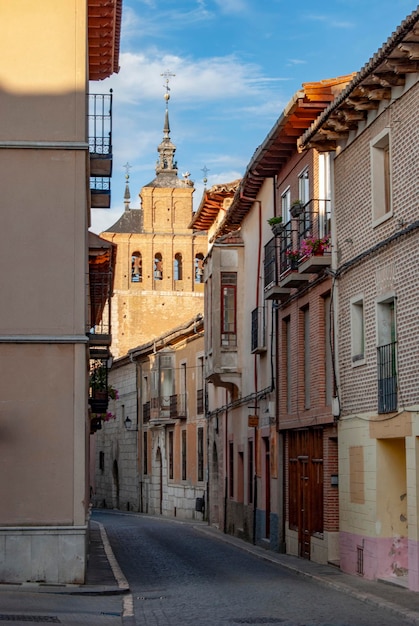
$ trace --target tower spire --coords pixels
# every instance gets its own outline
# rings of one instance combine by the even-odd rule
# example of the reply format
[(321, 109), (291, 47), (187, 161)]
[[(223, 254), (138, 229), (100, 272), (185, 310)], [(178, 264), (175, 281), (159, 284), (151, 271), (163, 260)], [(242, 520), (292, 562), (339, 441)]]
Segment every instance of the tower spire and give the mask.
[(131, 196), (130, 198), (129, 179), (129, 170), (130, 170), (132, 166), (127, 162), (123, 167), (124, 167), (126, 172), (125, 177), (126, 181), (125, 188), (124, 199), (125, 211), (129, 210), (130, 208), (130, 202)]
[(170, 141), (170, 127), (169, 120), (168, 103), (170, 99), (170, 90), (169, 83), (170, 77), (176, 76), (167, 69), (161, 76), (165, 77), (165, 92), (164, 96), (166, 103), (164, 124), (163, 131), (163, 141), (158, 145), (159, 158), (156, 165), (156, 174), (169, 174), (177, 176), (177, 164), (174, 160), (174, 155), (177, 147)]

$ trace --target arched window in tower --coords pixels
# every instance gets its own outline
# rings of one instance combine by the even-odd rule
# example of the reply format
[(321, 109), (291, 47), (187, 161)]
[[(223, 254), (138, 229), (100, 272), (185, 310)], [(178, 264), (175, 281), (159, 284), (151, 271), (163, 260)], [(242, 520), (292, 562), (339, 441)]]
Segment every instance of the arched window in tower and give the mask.
[(162, 280), (163, 276), (163, 265), (162, 256), (159, 252), (155, 254), (154, 263), (154, 279), (157, 280)]
[(142, 282), (142, 257), (140, 252), (137, 251), (132, 254), (131, 261), (131, 282)]
[(202, 253), (198, 253), (195, 257), (195, 282), (198, 283), (202, 283), (204, 278), (204, 272), (203, 268), (204, 256)]
[(178, 252), (175, 256), (174, 261), (174, 280), (177, 281), (181, 281), (183, 278), (183, 267), (182, 254)]

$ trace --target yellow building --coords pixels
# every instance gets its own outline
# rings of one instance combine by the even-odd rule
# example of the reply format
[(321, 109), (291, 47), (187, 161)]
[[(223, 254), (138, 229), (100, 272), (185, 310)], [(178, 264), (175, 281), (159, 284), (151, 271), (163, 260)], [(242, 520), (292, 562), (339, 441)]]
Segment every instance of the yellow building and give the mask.
[[(41, 3), (30, 0), (1, 1), (2, 23), (0, 85), (1, 114), (0, 123), (0, 155), (2, 178), (0, 206), (2, 241), (1, 251), (0, 382), (0, 498), (0, 580), (9, 582), (40, 581), (51, 583), (83, 583), (85, 574), (88, 512), (87, 469), (88, 406), (87, 397), (89, 346), (87, 333), (90, 325), (87, 317), (88, 233), (91, 203), (89, 187), (90, 167), (88, 133), (88, 81), (105, 79), (118, 69), (119, 43), (122, 0), (103, 3), (96, 0), (45, 0)], [(110, 158), (102, 157), (102, 165), (109, 168)]]

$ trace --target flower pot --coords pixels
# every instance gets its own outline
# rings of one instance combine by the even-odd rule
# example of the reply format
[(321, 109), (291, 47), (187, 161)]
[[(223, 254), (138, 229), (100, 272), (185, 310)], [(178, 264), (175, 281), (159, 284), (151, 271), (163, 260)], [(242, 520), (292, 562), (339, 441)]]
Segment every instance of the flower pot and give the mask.
[(304, 207), (302, 204), (298, 203), (291, 206), (290, 211), (291, 216), (294, 218), (296, 218), (300, 216), (304, 209)]
[(271, 228), (274, 235), (277, 236), (281, 235), (284, 229), (284, 225), (282, 223), (279, 223), (271, 225)]

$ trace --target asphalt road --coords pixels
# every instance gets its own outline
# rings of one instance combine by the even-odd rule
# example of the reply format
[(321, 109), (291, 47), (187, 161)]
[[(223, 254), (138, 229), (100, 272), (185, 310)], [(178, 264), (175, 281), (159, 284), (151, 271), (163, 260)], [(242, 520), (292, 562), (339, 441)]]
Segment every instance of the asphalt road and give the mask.
[(130, 586), (133, 614), (131, 623), (146, 626), (224, 626), (238, 624), (296, 626), (404, 626), (413, 623), (382, 608), (367, 603), (290, 571), (280, 565), (269, 562), (200, 531), (197, 525), (147, 516), (104, 511), (95, 513), (93, 518), (104, 525), (115, 556)]

